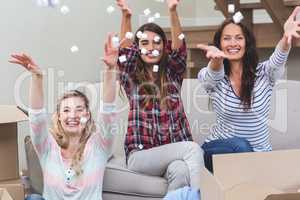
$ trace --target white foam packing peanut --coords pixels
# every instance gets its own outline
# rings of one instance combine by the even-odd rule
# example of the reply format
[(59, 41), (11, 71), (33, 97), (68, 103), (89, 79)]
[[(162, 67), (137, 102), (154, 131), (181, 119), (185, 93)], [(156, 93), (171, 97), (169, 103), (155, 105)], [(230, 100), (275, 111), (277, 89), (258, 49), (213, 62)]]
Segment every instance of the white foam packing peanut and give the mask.
[(81, 125), (82, 124), (86, 124), (88, 120), (86, 117), (81, 117), (80, 120)]
[(155, 20), (155, 18), (153, 17), (149, 17), (148, 19), (148, 23), (153, 23)]
[(164, 3), (164, 0), (154, 0), (157, 2)]
[(148, 50), (144, 48), (142, 48), (141, 51), (142, 54), (145, 55), (148, 53)]
[(235, 13), (233, 17), (234, 24), (235, 22), (236, 24), (241, 22), (244, 18), (244, 17), (240, 11), (239, 11)]
[(158, 72), (159, 70), (159, 65), (153, 65), (153, 72)]
[(70, 48), (70, 49), (72, 53), (78, 52), (79, 50), (79, 48), (75, 45)]
[(138, 31), (136, 35), (137, 37), (137, 38), (141, 39), (143, 34), (141, 31)]
[(141, 38), (142, 39), (147, 39), (148, 37), (149, 36), (145, 33), (142, 33)]
[(177, 37), (181, 40), (183, 40), (185, 37), (186, 36), (182, 33)]
[(159, 14), (158, 12), (154, 14), (154, 18), (160, 18), (161, 17), (160, 12)]
[(155, 50), (152, 51), (152, 55), (155, 57), (158, 57), (160, 55), (159, 51), (155, 49)]
[(69, 7), (65, 5), (63, 5), (60, 10), (63, 15), (65, 15), (69, 13), (70, 11)]
[(118, 48), (120, 44), (120, 40), (117, 36), (113, 36), (115, 37), (112, 37), (112, 45), (114, 48)]
[(130, 40), (132, 40), (134, 36), (132, 32), (126, 32), (125, 37)]
[(228, 4), (228, 12), (230, 13), (234, 13), (235, 11), (235, 5), (233, 4)]
[(119, 62), (122, 63), (126, 62), (127, 60), (126, 55), (123, 55), (119, 57)]
[(108, 8), (106, 9), (109, 14), (110, 14), (115, 11), (115, 8), (112, 6), (108, 6), (110, 7), (106, 7)]
[(158, 43), (159, 41), (160, 43), (161, 38), (159, 36), (155, 36), (154, 39), (154, 41)]
[(151, 10), (148, 8), (144, 10), (144, 15), (147, 16), (151, 14)]

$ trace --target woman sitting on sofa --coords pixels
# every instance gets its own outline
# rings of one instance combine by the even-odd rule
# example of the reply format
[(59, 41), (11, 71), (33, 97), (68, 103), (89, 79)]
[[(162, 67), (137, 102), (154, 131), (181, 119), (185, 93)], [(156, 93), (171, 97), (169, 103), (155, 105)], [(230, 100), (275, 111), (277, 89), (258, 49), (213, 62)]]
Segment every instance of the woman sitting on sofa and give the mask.
[(268, 116), (270, 108), (270, 103), (273, 87), (278, 79), (283, 75), (285, 66), (291, 46), (292, 40), (300, 37), (299, 33), (300, 29), (300, 21), (296, 21), (296, 15), (300, 10), (298, 6), (284, 24), (284, 33), (275, 50), (269, 59), (259, 64), (255, 39), (253, 33), (242, 23), (231, 20), (224, 21), (214, 36), (213, 46), (201, 45), (197, 46), (208, 53), (205, 54), (210, 61), (207, 67), (200, 70), (198, 78), (203, 85), (210, 97), (212, 106), (217, 116), (216, 124), (213, 128), (211, 134), (202, 146), (204, 153), (205, 165), (211, 171), (213, 170), (212, 161), (212, 154), (259, 151), (269, 151), (272, 149), (269, 137), (268, 120)]
[[(106, 64), (104, 76), (104, 87), (103, 106), (101, 110), (101, 123), (98, 124), (93, 120), (89, 106), (89, 100), (82, 92), (75, 90), (67, 91), (59, 100), (52, 121), (52, 126), (49, 130), (47, 120), (47, 113), (44, 107), (43, 80), (43, 75), (38, 65), (34, 62), (32, 58), (25, 54), (13, 54), (10, 62), (18, 64), (22, 66), (31, 73), (30, 98), (30, 105), (29, 116), (32, 141), (39, 159), (43, 172), (44, 186), (43, 197), (47, 200), (69, 199), (98, 200), (102, 200), (102, 185), (105, 167), (112, 145), (115, 117), (114, 105), (116, 82), (115, 68), (117, 65), (118, 49), (114, 48), (111, 43), (112, 34), (110, 35), (105, 45), (105, 55), (103, 60)], [(37, 199), (35, 195), (26, 199)]]
[[(194, 188), (200, 189), (200, 172), (204, 167), (202, 151), (196, 143), (192, 142), (192, 137), (189, 124), (185, 113), (180, 95), (183, 78), (186, 67), (186, 63), (187, 51), (180, 24), (176, 9), (180, 0), (167, 0), (168, 7), (171, 20), (171, 25), (172, 43), (167, 41), (164, 31), (157, 25), (153, 23), (149, 23), (145, 24), (138, 29), (134, 37), (134, 41), (128, 42), (121, 45), (120, 54), (120, 58), (118, 63), (120, 76), (119, 75), (120, 82), (124, 89), (129, 101), (129, 106), (128, 127), (125, 142), (125, 150), (127, 158), (127, 166), (131, 170), (149, 175), (158, 176), (165, 176), (168, 181), (168, 190), (174, 190), (189, 184)], [(131, 35), (131, 12), (124, 0), (116, 0), (122, 11), (121, 39)]]

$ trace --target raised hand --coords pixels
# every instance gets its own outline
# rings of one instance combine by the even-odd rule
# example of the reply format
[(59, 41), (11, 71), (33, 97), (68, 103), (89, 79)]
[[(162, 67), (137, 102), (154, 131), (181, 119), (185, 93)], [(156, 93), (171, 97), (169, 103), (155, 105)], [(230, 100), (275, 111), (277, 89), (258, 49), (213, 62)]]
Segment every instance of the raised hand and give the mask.
[(224, 52), (218, 49), (217, 47), (213, 46), (206, 45), (202, 44), (198, 44), (197, 47), (198, 48), (205, 51), (206, 53), (206, 57), (209, 59), (218, 59), (222, 60), (227, 57)]
[(132, 12), (127, 3), (126, 0), (116, 0), (117, 5), (118, 5), (122, 12), (126, 14), (127, 16), (131, 16), (132, 14)]
[(292, 13), (287, 20), (284, 25), (284, 35), (287, 39), (289, 46), (292, 42), (292, 39), (295, 38), (300, 38), (299, 31), (300, 33), (300, 20), (296, 21), (296, 18), (297, 14), (300, 14), (300, 6), (297, 6), (293, 11)]
[[(111, 33), (108, 36), (107, 41), (105, 43), (104, 53), (103, 62), (107, 65), (109, 69), (114, 69), (117, 65), (118, 58), (119, 54), (119, 50), (118, 47), (114, 47), (114, 45), (112, 43), (112, 37), (115, 35)], [(126, 38), (120, 42), (120, 47), (126, 40)]]
[(174, 9), (175, 11), (178, 5), (180, 0), (167, 0), (167, 3), (169, 10), (173, 11)]
[(38, 66), (33, 60), (30, 56), (23, 53), (21, 54), (13, 54), (11, 55), (11, 59), (8, 61), (11, 63), (17, 64), (22, 66), (26, 69), (33, 74), (40, 75), (42, 75), (42, 71), (41, 70)]

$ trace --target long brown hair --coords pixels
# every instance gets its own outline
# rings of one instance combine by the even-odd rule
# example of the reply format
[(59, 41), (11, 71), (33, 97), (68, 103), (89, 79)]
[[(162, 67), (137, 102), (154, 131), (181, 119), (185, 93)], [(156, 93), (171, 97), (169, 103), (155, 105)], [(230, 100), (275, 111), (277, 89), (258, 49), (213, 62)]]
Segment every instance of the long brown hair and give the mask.
[[(221, 49), (221, 39), (222, 33), (225, 27), (229, 24), (235, 24), (240, 27), (242, 31), (246, 41), (245, 53), (242, 59), (243, 66), (240, 98), (241, 99), (241, 103), (244, 107), (244, 110), (247, 110), (251, 108), (252, 102), (253, 101), (252, 96), (254, 86), (256, 77), (256, 69), (259, 61), (258, 56), (256, 45), (256, 40), (254, 35), (252, 31), (251, 31), (242, 23), (235, 23), (232, 19), (228, 19), (224, 21), (216, 32), (214, 36), (214, 45), (220, 49)], [(230, 68), (230, 64), (228, 60), (224, 58), (224, 62), (225, 74), (229, 77), (231, 72)]]
[[(136, 65), (136, 70), (133, 75), (133, 82), (139, 86), (139, 89), (143, 91), (143, 93), (146, 97), (144, 101), (144, 107), (147, 107), (150, 101), (156, 98), (163, 99), (168, 96), (168, 88), (166, 87), (167, 83), (166, 69), (168, 62), (169, 57), (166, 51), (167, 42), (167, 38), (164, 32), (161, 27), (154, 23), (147, 23), (140, 27), (136, 32), (142, 31), (140, 32), (148, 31), (153, 32), (159, 35), (163, 42), (163, 52), (162, 57), (159, 63), (158, 62), (159, 67), (158, 76), (154, 83), (149, 83), (150, 75), (148, 69), (153, 66), (144, 62), (139, 54)], [(165, 101), (160, 101), (161, 106), (165, 107), (167, 106)], [(139, 45), (139, 38), (135, 35), (135, 43)]]
[(79, 146), (75, 154), (72, 159), (71, 167), (73, 168), (76, 173), (77, 176), (81, 175), (84, 172), (81, 168), (81, 164), (83, 152), (84, 152), (85, 146), (92, 133), (96, 130), (96, 127), (91, 115), (91, 112), (89, 106), (89, 101), (85, 94), (77, 90), (72, 90), (67, 92), (59, 99), (56, 107), (56, 111), (53, 115), (52, 120), (52, 126), (50, 129), (50, 131), (54, 137), (59, 146), (64, 149), (67, 149), (69, 145), (69, 135), (64, 131), (60, 121), (59, 119), (59, 115), (62, 101), (66, 99), (74, 97), (78, 97), (82, 99), (84, 101), (85, 107), (91, 116), (87, 122), (82, 134), (79, 142), (80, 142)]

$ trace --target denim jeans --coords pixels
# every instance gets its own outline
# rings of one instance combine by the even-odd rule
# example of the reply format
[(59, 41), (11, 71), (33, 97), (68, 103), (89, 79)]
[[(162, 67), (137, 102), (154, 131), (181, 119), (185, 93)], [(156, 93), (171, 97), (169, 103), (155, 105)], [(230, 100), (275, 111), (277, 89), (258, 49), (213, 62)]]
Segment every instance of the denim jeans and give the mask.
[(32, 194), (28, 195), (25, 199), (26, 200), (45, 200), (41, 195), (37, 194)]
[(248, 152), (252, 152), (253, 150), (249, 142), (245, 139), (237, 137), (232, 137), (234, 138), (225, 139), (221, 139), (208, 142), (207, 142), (202, 145), (202, 149), (204, 150), (204, 160), (206, 168), (213, 173), (212, 155), (217, 154), (235, 153)]

